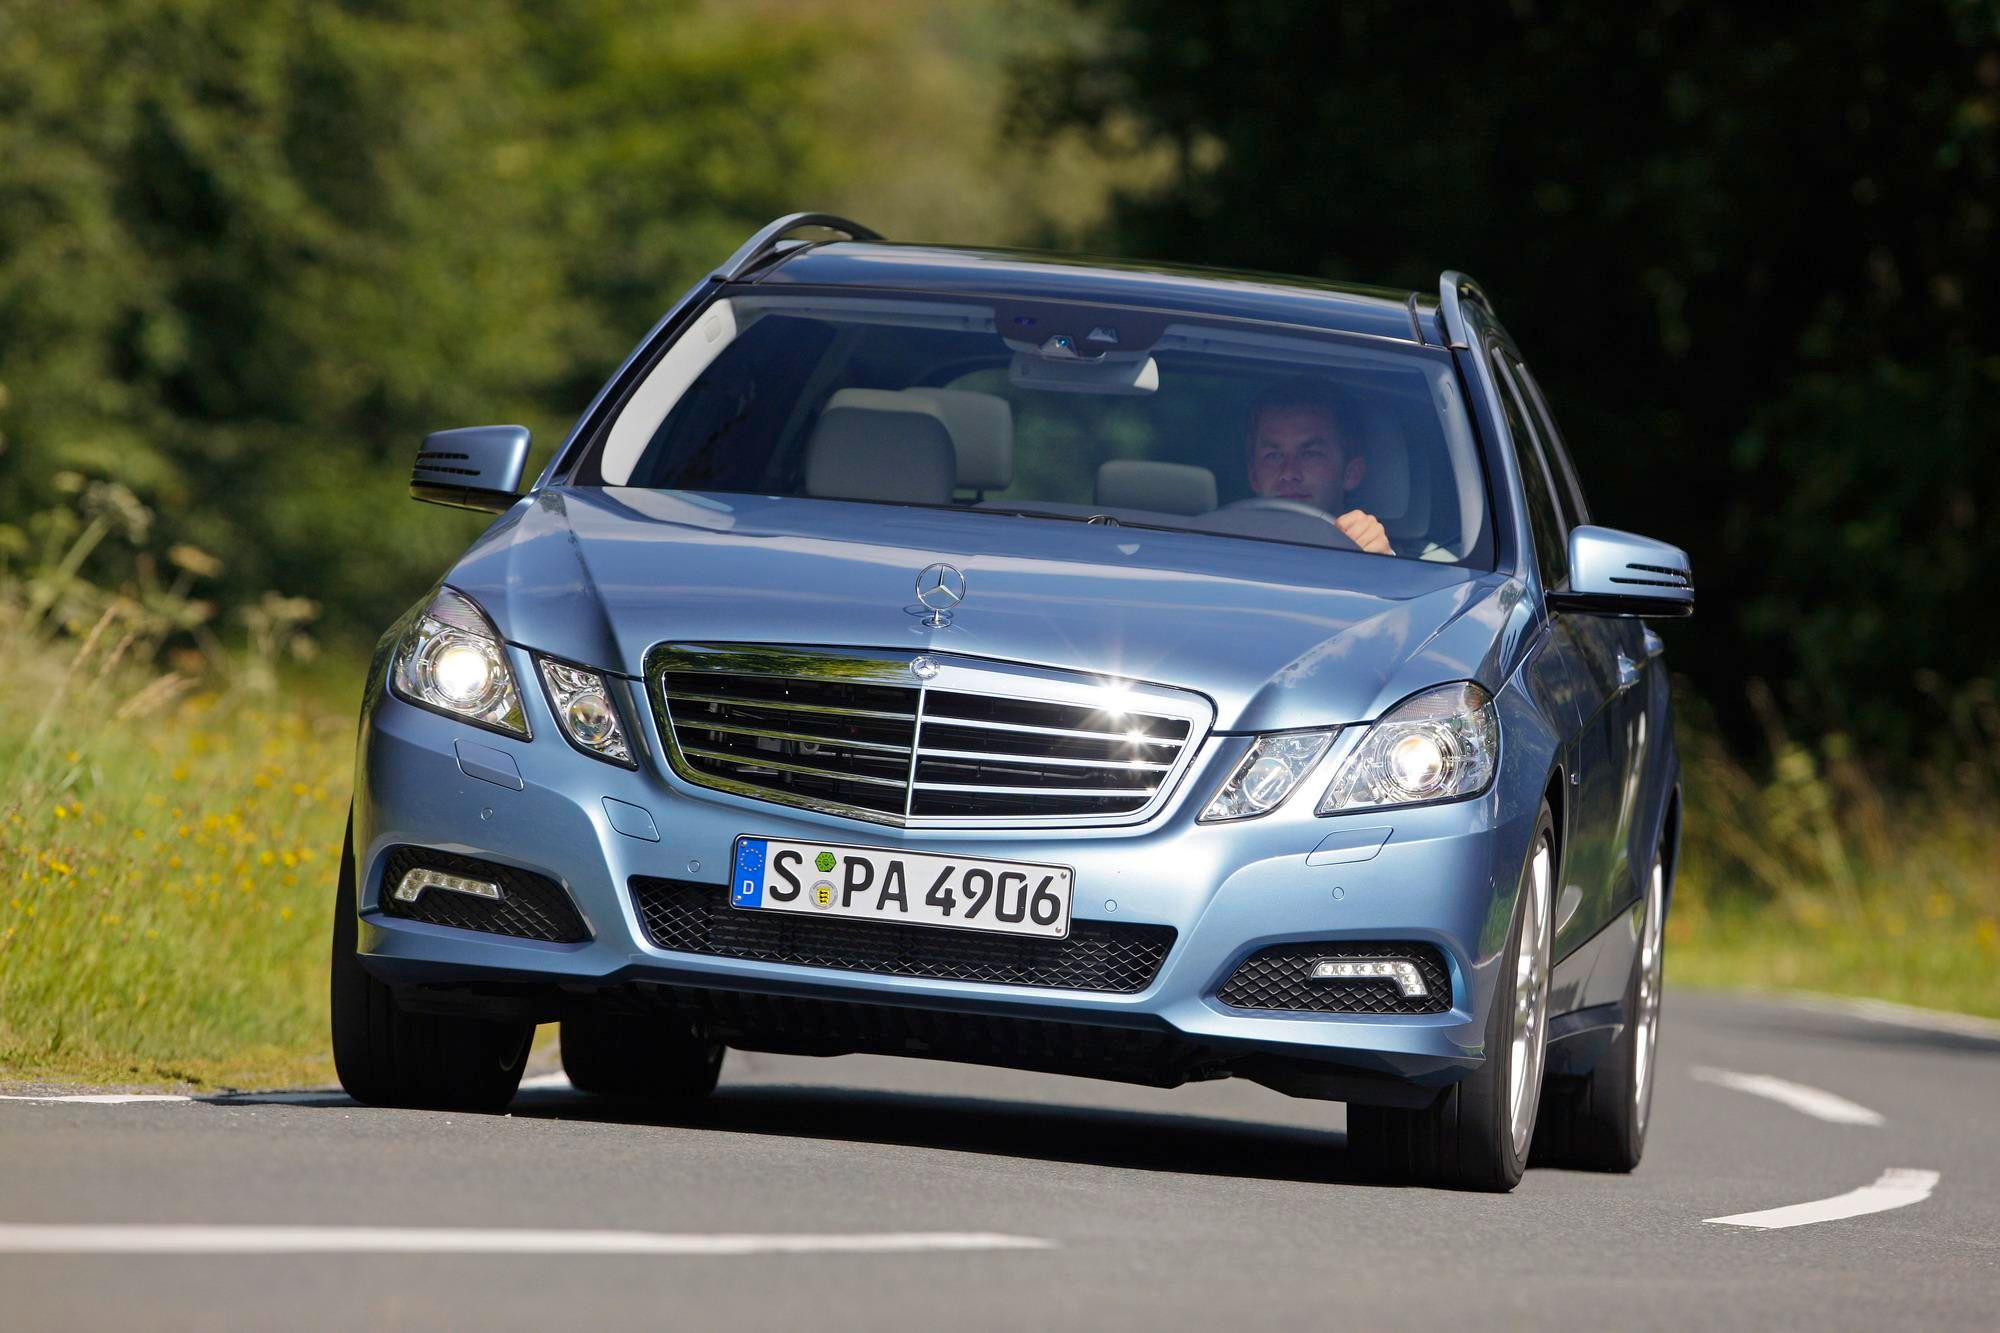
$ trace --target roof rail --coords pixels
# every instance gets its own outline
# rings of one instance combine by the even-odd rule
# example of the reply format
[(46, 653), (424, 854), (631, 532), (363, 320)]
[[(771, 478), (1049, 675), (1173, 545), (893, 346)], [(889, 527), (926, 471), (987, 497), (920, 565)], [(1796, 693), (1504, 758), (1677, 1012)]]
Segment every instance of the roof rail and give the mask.
[(881, 240), (881, 235), (868, 227), (836, 215), (820, 213), (800, 212), (780, 217), (754, 233), (713, 275), (718, 281), (737, 281), (759, 263), (777, 251), (780, 243), (792, 232), (809, 226), (838, 231), (852, 240), (864, 241)]
[(1484, 292), (1474, 280), (1457, 270), (1443, 272), (1440, 279), (1440, 309), (1449, 344), (1453, 349), (1464, 350), (1473, 346), (1473, 338), (1461, 307), (1462, 300), (1472, 300), (1485, 307), (1490, 316), (1492, 306)]

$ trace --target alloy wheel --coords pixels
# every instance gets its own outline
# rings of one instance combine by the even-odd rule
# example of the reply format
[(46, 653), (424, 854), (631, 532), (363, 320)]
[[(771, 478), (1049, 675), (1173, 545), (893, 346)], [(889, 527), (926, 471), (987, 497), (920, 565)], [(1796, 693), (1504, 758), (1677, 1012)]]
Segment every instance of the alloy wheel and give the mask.
[(1663, 867), (1656, 861), (1649, 883), (1640, 947), (1634, 1087), (1636, 1126), (1643, 1135), (1649, 1111), (1651, 1086), (1659, 1024), (1663, 968)]
[(1515, 1153), (1525, 1160), (1532, 1135), (1544, 1067), (1549, 973), (1553, 856), (1550, 841), (1546, 837), (1537, 845), (1531, 861), (1528, 888), (1529, 896), (1519, 934), (1515, 964), (1514, 1018), (1510, 1067), (1510, 1123)]

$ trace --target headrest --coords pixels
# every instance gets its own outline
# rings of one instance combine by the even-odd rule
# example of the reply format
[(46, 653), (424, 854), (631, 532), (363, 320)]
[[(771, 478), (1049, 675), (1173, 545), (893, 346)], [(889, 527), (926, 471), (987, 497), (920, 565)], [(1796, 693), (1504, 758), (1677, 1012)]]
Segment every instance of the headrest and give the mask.
[(812, 497), (946, 505), (950, 501), (955, 479), (955, 460), (951, 436), (938, 410), (913, 402), (896, 392), (845, 388), (835, 393), (822, 411), (805, 450), (805, 491)]
[(1013, 428), (1011, 407), (1007, 400), (993, 394), (965, 390), (912, 388), (902, 391), (901, 398), (934, 407), (941, 416), (951, 436), (957, 458), (957, 487), (981, 492), (1006, 490), (1013, 477)]
[(1136, 509), (1181, 515), (1193, 515), (1213, 511), (1217, 504), (1217, 487), (1214, 472), (1202, 467), (1160, 462), (1115, 459), (1099, 466), (1095, 486), (1095, 503), (1103, 507)]
[(1410, 438), (1393, 409), (1378, 403), (1357, 408), (1364, 429), (1363, 454), (1367, 466), (1362, 481), (1348, 497), (1348, 503), (1378, 517), (1392, 538), (1426, 537), (1430, 529), (1430, 489), (1423, 459), (1416, 457)]

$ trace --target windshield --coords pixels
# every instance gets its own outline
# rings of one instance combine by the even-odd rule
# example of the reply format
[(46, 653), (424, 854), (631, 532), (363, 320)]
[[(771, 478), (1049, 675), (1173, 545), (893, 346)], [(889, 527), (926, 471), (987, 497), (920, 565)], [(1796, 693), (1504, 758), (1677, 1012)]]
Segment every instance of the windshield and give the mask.
[(929, 506), (1184, 530), (1491, 567), (1491, 536), (1483, 473), (1449, 357), (1360, 339), (1205, 322), (1177, 314), (1048, 302), (902, 300), (871, 295), (750, 293), (716, 300), (659, 359), (625, 401), (575, 477), (583, 484)]

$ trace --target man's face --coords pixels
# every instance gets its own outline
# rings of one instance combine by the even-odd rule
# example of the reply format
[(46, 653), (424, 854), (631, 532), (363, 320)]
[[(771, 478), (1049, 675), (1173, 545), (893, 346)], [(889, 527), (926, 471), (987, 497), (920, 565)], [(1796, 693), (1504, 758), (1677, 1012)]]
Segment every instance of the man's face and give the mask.
[(1360, 457), (1349, 459), (1328, 413), (1312, 407), (1282, 407), (1263, 410), (1252, 424), (1250, 440), (1250, 485), (1257, 496), (1288, 499), (1308, 503), (1337, 516), (1344, 509), (1346, 492), (1359, 484), (1365, 465)]

